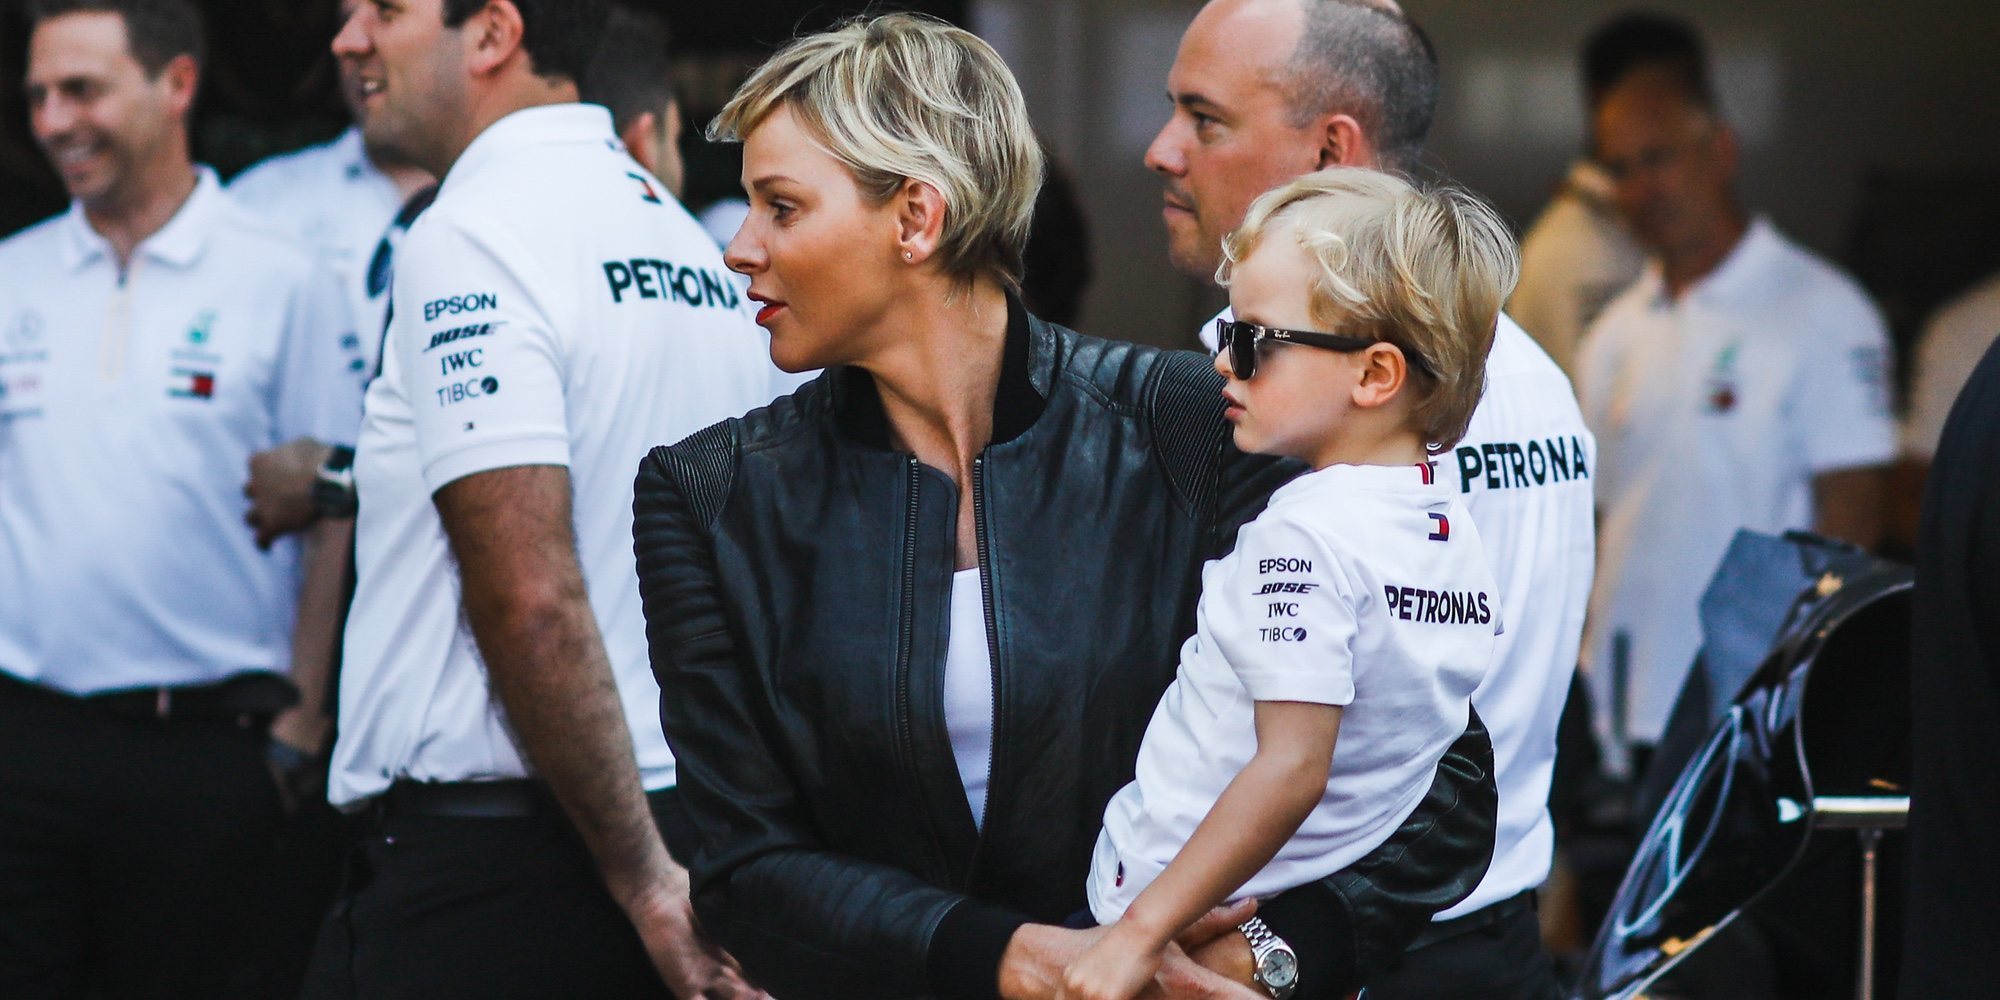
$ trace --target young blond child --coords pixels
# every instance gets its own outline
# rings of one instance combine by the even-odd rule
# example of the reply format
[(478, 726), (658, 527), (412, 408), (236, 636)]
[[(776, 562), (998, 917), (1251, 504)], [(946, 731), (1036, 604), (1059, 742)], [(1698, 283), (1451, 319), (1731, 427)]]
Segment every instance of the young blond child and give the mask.
[[(1428, 459), (1462, 438), (1483, 389), (1485, 360), (1502, 303), (1519, 273), (1517, 252), (1505, 224), (1485, 205), (1457, 189), (1422, 190), (1384, 173), (1343, 167), (1302, 177), (1261, 197), (1226, 243), (1219, 279), (1229, 287), (1234, 320), (1219, 321), (1226, 413), (1239, 449), (1300, 459), (1312, 470), (1275, 492), (1266, 511), (1241, 529), (1232, 553), (1205, 566), (1195, 633), (1143, 739), (1134, 779), (1108, 805), (1087, 888), (1093, 917), (1110, 929), (1066, 970), (1061, 998), (1127, 1000), (1152, 981), (1168, 943), (1199, 917), (1224, 901), (1266, 896), (1331, 875), (1383, 843), (1422, 797), (1444, 752), (1468, 725), (1469, 700), (1491, 657), (1500, 603), (1472, 521)], [(1297, 961), (1253, 921), (1244, 930), (1258, 948), (1260, 984), (1274, 996), (1323, 995), (1349, 984), (1296, 983)]]

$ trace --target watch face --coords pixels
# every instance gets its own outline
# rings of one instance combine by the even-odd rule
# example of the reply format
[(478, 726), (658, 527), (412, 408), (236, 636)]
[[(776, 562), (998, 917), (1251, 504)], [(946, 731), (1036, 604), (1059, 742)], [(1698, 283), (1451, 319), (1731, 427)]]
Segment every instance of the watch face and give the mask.
[(1273, 950), (1265, 955), (1260, 962), (1259, 977), (1265, 985), (1275, 989), (1282, 989), (1293, 985), (1298, 973), (1296, 956), (1287, 950)]

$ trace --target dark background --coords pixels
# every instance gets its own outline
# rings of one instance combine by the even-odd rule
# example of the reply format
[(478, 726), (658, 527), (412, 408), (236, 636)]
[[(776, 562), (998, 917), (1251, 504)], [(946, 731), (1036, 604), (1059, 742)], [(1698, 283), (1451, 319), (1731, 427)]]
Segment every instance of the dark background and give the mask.
[[(1917, 0), (1894, 6), (1869, 0), (1651, 0), (1647, 5), (1689, 17), (1708, 37), (1726, 110), (1746, 139), (1742, 188), (1751, 208), (1769, 213), (1780, 229), (1854, 272), (1881, 305), (1904, 352), (1933, 306), (2000, 265), (2000, 63), (1990, 51), (2000, 35), (2000, 5), (1986, 0)], [(871, 10), (918, 9), (967, 26), (992, 42), (1014, 69), (1054, 161), (1068, 173), (1091, 231), (1096, 279), (1085, 298), (1080, 328), (1092, 333), (1184, 347), (1221, 300), (1216, 290), (1173, 273), (1166, 263), (1157, 184), (1139, 160), (1166, 113), (1163, 83), (1179, 36), (1200, 0), (908, 0), (865, 4)], [(1491, 199), (1517, 226), (1527, 225), (1584, 144), (1574, 65), (1578, 45), (1596, 23), (1634, 4), (1612, 0), (1404, 0), (1438, 45), (1445, 88), (1427, 163)], [(196, 123), (196, 155), (227, 177), (264, 156), (331, 137), (344, 126), (328, 46), (339, 0), (197, 0), (208, 15), (212, 52)], [(704, 143), (695, 134), (756, 62), (782, 41), (864, 7), (860, 0), (634, 0), (633, 5), (665, 14), (674, 31), (677, 81), (688, 112), (688, 203), (696, 209), (737, 191), (738, 150)], [(0, 2), (0, 235), (58, 211), (65, 198), (28, 136), (20, 91), (26, 38), (16, 0)]]
[[(227, 178), (265, 156), (332, 138), (347, 125), (336, 89), (336, 72), (328, 44), (338, 27), (338, 0), (196, 0), (207, 19), (210, 53), (195, 118), (195, 155)], [(692, 126), (706, 121), (760, 58), (799, 31), (817, 30), (860, 6), (807, 0), (632, 0), (631, 6), (664, 14), (672, 28), (677, 57), (676, 73)], [(27, 38), (22, 2), (0, 0), (0, 197), (0, 235), (61, 211), (67, 199), (30, 137), (21, 90)], [(736, 190), (734, 150), (712, 149), (690, 134), (690, 202), (699, 204)], [(921, 10), (957, 23), (964, 21), (964, 0), (917, 0), (868, 8)]]

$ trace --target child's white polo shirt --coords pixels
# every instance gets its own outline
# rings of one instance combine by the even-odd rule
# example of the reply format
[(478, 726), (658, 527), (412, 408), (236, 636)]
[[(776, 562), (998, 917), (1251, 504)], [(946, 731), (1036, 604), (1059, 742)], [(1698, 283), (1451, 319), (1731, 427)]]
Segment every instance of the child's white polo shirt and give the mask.
[(1100, 923), (1114, 921), (1176, 855), (1223, 791), (1255, 754), (1254, 701), (1290, 701), (1345, 706), (1332, 768), (1320, 802), (1275, 858), (1232, 897), (1263, 896), (1331, 875), (1383, 843), (1427, 791), (1443, 753), (1466, 729), (1471, 694), (1487, 670), (1500, 624), (1500, 602), (1476, 529), (1447, 479), (1424, 466), (1334, 466), (1299, 477), (1274, 493), (1266, 512), (1241, 529), (1233, 552), (1205, 566), (1195, 635), (1183, 645), (1180, 671), (1154, 714), (1141, 746), (1134, 779), (1109, 803), (1088, 886), (1091, 909)]

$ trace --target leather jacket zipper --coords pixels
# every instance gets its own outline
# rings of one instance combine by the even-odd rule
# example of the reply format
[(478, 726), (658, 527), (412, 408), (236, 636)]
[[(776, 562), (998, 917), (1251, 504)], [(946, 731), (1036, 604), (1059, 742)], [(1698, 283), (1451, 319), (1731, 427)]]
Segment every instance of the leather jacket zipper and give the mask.
[[(972, 473), (976, 554), (981, 585), (986, 639), (988, 646), (992, 691), (992, 711), (986, 784), (986, 801), (990, 806), (994, 792), (994, 782), (1001, 739), (1001, 707), (1002, 685), (997, 635), (994, 593), (990, 577), (989, 535), (984, 500), (983, 473), (984, 455), (975, 458)], [(974, 817), (978, 831), (972, 858), (967, 869), (967, 889), (974, 883), (987, 838), (984, 815)]]
[[(922, 476), (920, 460), (912, 454), (907, 460), (908, 477), (901, 606), (896, 678), (897, 726), (901, 752), (909, 770), (909, 779), (922, 801), (922, 783), (918, 776), (917, 750), (914, 738), (910, 690), (913, 665), (915, 596), (917, 583), (917, 556), (920, 507), (919, 493)], [(931, 843), (941, 871), (948, 871), (944, 847), (931, 824)]]

